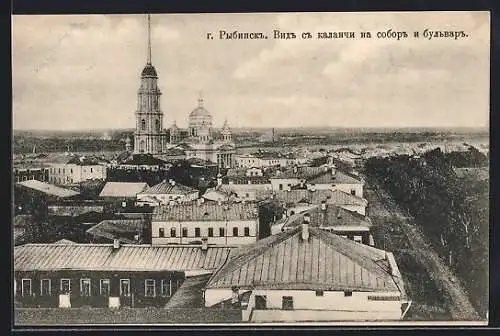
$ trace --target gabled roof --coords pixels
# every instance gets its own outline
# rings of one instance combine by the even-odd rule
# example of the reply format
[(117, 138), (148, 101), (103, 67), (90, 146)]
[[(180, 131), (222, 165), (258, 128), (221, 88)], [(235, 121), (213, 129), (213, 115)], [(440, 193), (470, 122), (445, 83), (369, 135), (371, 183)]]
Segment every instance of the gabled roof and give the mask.
[(201, 205), (195, 203), (191, 204), (184, 204), (159, 206), (154, 209), (152, 221), (222, 221), (231, 220), (235, 221), (240, 220), (256, 220), (258, 216), (258, 210), (257, 205), (249, 203), (242, 203), (229, 205), (223, 205), (203, 203)]
[(14, 271), (44, 271), (67, 270), (143, 271), (210, 271), (219, 267), (226, 259), (232, 247), (222, 246), (209, 246), (206, 252), (198, 246), (188, 245), (166, 246), (155, 246), (143, 244), (139, 245), (122, 245), (118, 249), (114, 249), (112, 244), (25, 244), (14, 248)]
[(297, 167), (284, 170), (285, 171), (279, 170), (275, 170), (270, 178), (273, 179), (288, 179), (292, 178), (299, 179), (306, 179), (314, 177), (325, 172), (324, 167), (315, 167), (303, 166), (301, 167)]
[(105, 238), (112, 240), (117, 239), (124, 243), (131, 244), (136, 244), (139, 242), (135, 240), (134, 236), (138, 234), (142, 235), (143, 231), (147, 226), (147, 221), (144, 219), (121, 219), (117, 220), (104, 220), (87, 230), (86, 232), (92, 235)]
[(283, 228), (287, 229), (302, 225), (304, 214), (306, 213), (310, 215), (310, 222), (311, 226), (320, 228), (337, 227), (364, 227), (368, 228), (372, 226), (371, 221), (369, 221), (368, 217), (362, 215), (356, 212), (348, 210), (339, 205), (328, 204), (326, 210), (321, 210), (321, 206), (314, 206), (308, 210), (290, 217), (291, 218), (286, 219)]
[(293, 189), (289, 191), (259, 191), (257, 194), (257, 198), (261, 200), (273, 198), (281, 202), (288, 204), (297, 204), (301, 203), (314, 204), (320, 204), (324, 201), (329, 204), (344, 205), (367, 205), (367, 201), (364, 199), (339, 190), (319, 190), (313, 191), (305, 189)]
[(136, 197), (137, 194), (145, 190), (149, 186), (144, 182), (107, 182), (98, 197), (116, 197), (131, 198)]
[(193, 193), (198, 192), (198, 190), (178, 183), (173, 184), (165, 180), (139, 193), (142, 194), (167, 194), (184, 195), (188, 195)]
[(404, 294), (404, 289), (398, 288), (397, 270), (393, 270), (387, 256), (388, 252), (358, 243), (326, 231), (309, 227), (309, 237), (305, 242), (301, 237), (301, 226), (292, 230), (268, 237), (250, 246), (246, 246), (232, 252), (227, 262), (215, 272), (207, 284), (206, 289), (217, 288), (262, 289), (360, 291), (399, 291)]
[(336, 170), (334, 175), (332, 175), (331, 171), (325, 172), (322, 174), (313, 178), (307, 180), (307, 183), (312, 184), (364, 184), (358, 177), (354, 176), (342, 171)]
[(162, 152), (162, 156), (184, 156), (186, 155), (185, 151), (179, 148), (171, 147), (173, 148), (166, 149), (166, 150)]
[(16, 184), (42, 193), (47, 195), (56, 197), (63, 198), (73, 197), (79, 195), (80, 193), (72, 190), (63, 188), (44, 182), (36, 180), (29, 180), (20, 182)]

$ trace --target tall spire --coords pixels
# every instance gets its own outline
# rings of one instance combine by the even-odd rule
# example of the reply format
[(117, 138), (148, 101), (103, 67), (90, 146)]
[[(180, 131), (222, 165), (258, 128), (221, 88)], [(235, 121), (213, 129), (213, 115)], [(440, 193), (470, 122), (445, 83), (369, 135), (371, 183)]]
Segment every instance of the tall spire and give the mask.
[(147, 14), (147, 18), (148, 24), (147, 29), (148, 47), (147, 64), (151, 65), (151, 19), (150, 14)]

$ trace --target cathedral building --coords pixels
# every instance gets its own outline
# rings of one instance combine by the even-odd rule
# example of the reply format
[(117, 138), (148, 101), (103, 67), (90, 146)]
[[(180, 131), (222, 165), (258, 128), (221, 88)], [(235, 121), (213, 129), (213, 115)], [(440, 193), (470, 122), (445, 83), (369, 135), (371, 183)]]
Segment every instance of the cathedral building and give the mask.
[[(205, 109), (203, 98), (200, 93), (197, 107), (192, 110), (188, 117), (188, 129), (180, 129), (175, 121), (168, 130), (163, 128), (164, 115), (160, 105), (161, 92), (158, 85), (158, 73), (152, 64), (151, 55), (150, 18), (148, 14), (148, 53), (146, 65), (142, 71), (140, 85), (137, 95), (136, 126), (134, 134), (133, 154), (151, 154), (161, 159), (163, 154), (172, 149), (179, 149), (184, 151), (187, 158), (196, 158), (216, 163), (221, 168), (230, 168), (235, 166), (235, 156), (236, 152), (231, 130), (226, 120), (221, 130), (217, 132), (213, 130), (212, 115)], [(126, 150), (131, 150), (129, 143)]]

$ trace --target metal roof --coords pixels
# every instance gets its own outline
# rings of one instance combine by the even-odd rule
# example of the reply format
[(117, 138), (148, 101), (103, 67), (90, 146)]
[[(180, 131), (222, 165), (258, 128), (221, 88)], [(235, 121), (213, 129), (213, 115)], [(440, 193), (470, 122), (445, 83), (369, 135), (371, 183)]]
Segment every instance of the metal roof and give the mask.
[(203, 203), (204, 204), (191, 203), (193, 204), (164, 205), (156, 207), (153, 212), (153, 222), (156, 221), (227, 221), (250, 220), (256, 220), (258, 216), (258, 209), (257, 205), (249, 203), (240, 203), (228, 205), (223, 205)]
[(359, 178), (355, 177), (343, 172), (336, 170), (334, 175), (329, 171), (308, 180), (307, 183), (312, 184), (364, 184)]
[(26, 244), (14, 248), (14, 271), (35, 271), (78, 270), (137, 271), (184, 271), (213, 270), (219, 267), (226, 259), (231, 250), (229, 246), (209, 246), (207, 250), (203, 251), (200, 246), (187, 245), (169, 246), (135, 245), (123, 245), (116, 249), (110, 244)]
[(139, 243), (135, 240), (134, 236), (138, 234), (141, 235), (144, 229), (147, 228), (147, 219), (120, 219), (116, 220), (104, 220), (92, 227), (85, 231), (90, 234), (95, 236), (102, 237), (110, 239), (118, 239), (122, 242), (129, 244), (135, 244)]
[(116, 197), (131, 198), (135, 198), (137, 194), (144, 190), (149, 186), (144, 182), (107, 182), (101, 192), (99, 197)]
[(16, 184), (27, 188), (35, 190), (51, 196), (55, 196), (61, 198), (71, 197), (79, 195), (80, 193), (72, 190), (63, 188), (44, 182), (32, 179), (34, 180), (30, 180), (19, 182)]
[(372, 224), (368, 217), (362, 215), (354, 211), (351, 211), (339, 206), (328, 204), (325, 211), (320, 209), (322, 208), (318, 205), (298, 214), (292, 216), (286, 219), (283, 228), (287, 229), (301, 225), (303, 222), (304, 214), (309, 214), (311, 226), (322, 228), (345, 226), (343, 227), (371, 227)]
[(273, 198), (281, 202), (286, 203), (299, 204), (297, 203), (320, 204), (324, 201), (329, 204), (346, 205), (367, 205), (367, 201), (362, 198), (345, 192), (340, 190), (317, 190), (313, 191), (305, 189), (293, 189), (288, 191), (284, 190), (266, 191), (259, 191), (257, 194), (257, 198), (261, 200)]
[(198, 192), (198, 190), (178, 183), (173, 184), (165, 180), (139, 193), (142, 194), (168, 194), (183, 195), (187, 195)]
[(228, 260), (211, 278), (207, 284), (206, 288), (230, 288), (234, 286), (243, 289), (253, 289), (257, 288), (276, 289), (358, 291), (401, 291), (395, 278), (400, 273), (393, 271), (385, 251), (361, 244), (320, 229), (309, 227), (309, 237), (306, 241), (301, 238), (301, 226), (292, 230), (275, 235), (262, 240), (251, 246), (234, 250)]

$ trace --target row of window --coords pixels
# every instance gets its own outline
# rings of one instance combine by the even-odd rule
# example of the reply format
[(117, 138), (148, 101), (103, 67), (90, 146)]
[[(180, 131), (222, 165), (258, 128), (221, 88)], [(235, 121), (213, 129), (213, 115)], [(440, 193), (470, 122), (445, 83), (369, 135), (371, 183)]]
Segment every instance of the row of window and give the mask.
[[(57, 173), (60, 174), (61, 172), (61, 168), (50, 168), (50, 173), (55, 174), (57, 169)], [(64, 168), (62, 168), (62, 173), (64, 174), (66, 173), (66, 169)], [(71, 174), (73, 173), (73, 169), (71, 168), (70, 167), (69, 171)], [(93, 168), (91, 166), (90, 170), (90, 173), (93, 173)], [(83, 170), (84, 174), (85, 172), (86, 174), (87, 170), (85, 167)]]
[[(144, 285), (144, 295), (147, 297), (157, 297), (156, 288), (156, 280), (152, 279), (146, 279)], [(91, 296), (91, 278), (82, 278), (80, 281), (80, 296)], [(21, 292), (22, 296), (32, 296), (34, 293), (32, 287), (32, 280), (25, 278), (21, 280)], [(52, 294), (51, 279), (40, 279), (40, 296), (48, 296)], [(161, 279), (160, 296), (168, 297), (172, 295), (172, 280), (167, 280)], [(99, 279), (99, 294), (103, 296), (110, 296), (110, 279)], [(130, 296), (130, 279), (120, 279), (120, 296)], [(60, 292), (68, 295), (71, 291), (71, 279), (60, 279)], [(179, 282), (177, 282), (175, 286), (179, 287)]]
[[(263, 295), (256, 295), (255, 298), (255, 305), (256, 309), (267, 309), (267, 296)], [(282, 309), (285, 310), (290, 310), (294, 309), (294, 300), (292, 296), (282, 296)], [(352, 295), (352, 291), (347, 291), (343, 293), (345, 297), (351, 297)], [(321, 296), (325, 295), (323, 290), (319, 290), (317, 291), (316, 292), (316, 296)], [(370, 301), (370, 296), (369, 299)]]
[[(177, 230), (174, 226), (170, 230), (170, 237), (177, 237)], [(232, 232), (234, 237), (240, 236), (239, 228), (234, 226)], [(194, 228), (194, 237), (201, 237), (201, 228)], [(250, 227), (244, 227), (243, 236), (250, 237)], [(158, 236), (161, 238), (165, 237), (165, 228), (159, 228)], [(214, 228), (209, 227), (208, 230), (208, 237), (214, 237)], [(181, 232), (183, 237), (188, 237), (188, 228), (182, 228)], [(219, 237), (225, 237), (225, 228), (221, 227), (219, 230)]]

